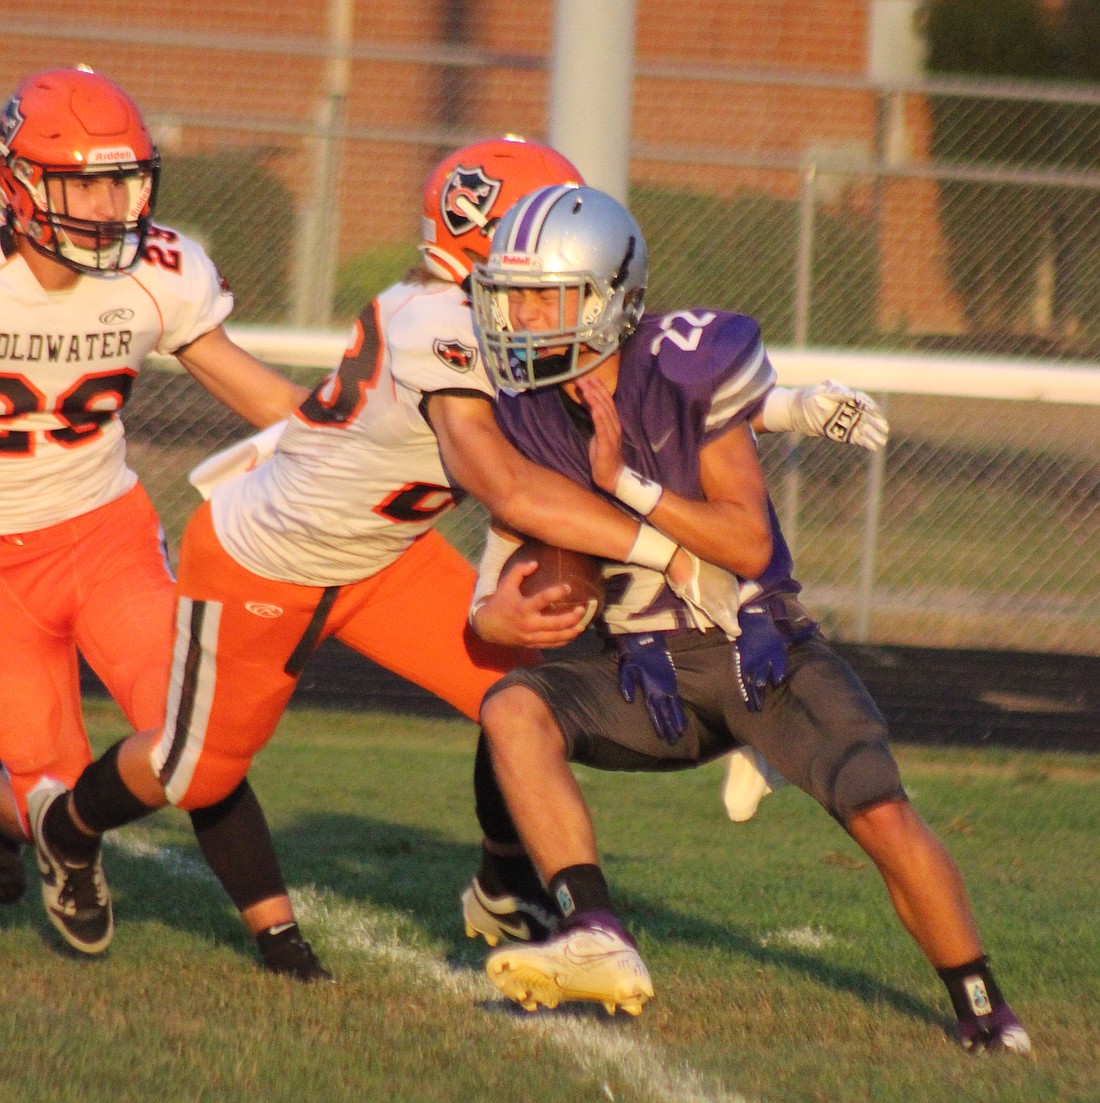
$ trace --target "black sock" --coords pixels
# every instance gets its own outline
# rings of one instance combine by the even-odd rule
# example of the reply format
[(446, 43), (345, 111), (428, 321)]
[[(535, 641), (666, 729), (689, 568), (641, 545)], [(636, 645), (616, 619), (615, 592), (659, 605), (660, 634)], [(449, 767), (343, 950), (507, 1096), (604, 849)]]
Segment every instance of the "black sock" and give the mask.
[(973, 961), (954, 967), (938, 969), (937, 972), (946, 987), (957, 1017), (961, 1021), (980, 1022), (1006, 1004), (1005, 1000), (992, 974), (987, 957), (983, 955)]
[(190, 817), (197, 841), (208, 864), (236, 907), (242, 912), (251, 905), (270, 898), (287, 895), (286, 887), (263, 810), (246, 777), (232, 793), (214, 805), (191, 812)]
[(63, 793), (49, 807), (43, 821), (43, 831), (49, 843), (59, 851), (64, 858), (79, 865), (89, 863), (94, 859), (101, 843), (101, 835), (89, 835), (78, 828), (69, 810), (67, 793)]
[(579, 864), (564, 868), (551, 878), (549, 886), (550, 893), (556, 905), (566, 920), (582, 912), (600, 911), (614, 914), (608, 886), (600, 867), (594, 864)]
[(73, 803), (77, 816), (91, 830), (101, 834), (143, 818), (155, 809), (141, 802), (129, 789), (121, 777), (118, 766), (119, 753), (123, 741), (119, 740), (84, 770), (73, 788)]

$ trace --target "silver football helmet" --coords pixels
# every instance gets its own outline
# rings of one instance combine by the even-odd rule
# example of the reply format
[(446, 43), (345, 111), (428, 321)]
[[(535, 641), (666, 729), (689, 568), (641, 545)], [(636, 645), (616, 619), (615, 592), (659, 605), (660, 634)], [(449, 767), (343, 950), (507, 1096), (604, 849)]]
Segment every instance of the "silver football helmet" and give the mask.
[[(557, 185), (534, 191), (509, 208), (497, 228), (486, 260), (473, 268), (472, 285), (475, 326), (489, 372), (497, 389), (512, 393), (555, 384), (580, 376), (608, 358), (635, 329), (642, 313), (648, 274), (647, 247), (637, 222), (623, 206), (607, 194), (588, 187)], [(557, 326), (544, 331), (524, 330), (513, 325), (508, 301), (531, 291), (557, 294)]]

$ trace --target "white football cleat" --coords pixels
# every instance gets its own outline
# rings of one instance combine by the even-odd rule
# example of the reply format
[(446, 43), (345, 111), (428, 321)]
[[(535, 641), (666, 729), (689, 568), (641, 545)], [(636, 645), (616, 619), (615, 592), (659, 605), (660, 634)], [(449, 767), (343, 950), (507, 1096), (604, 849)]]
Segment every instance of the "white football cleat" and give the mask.
[(984, 1019), (961, 1021), (957, 1024), (958, 1038), (963, 1048), (971, 1053), (988, 1053), (1007, 1052), (1026, 1056), (1032, 1053), (1032, 1044), (1028, 1034), (1008, 1005), (1004, 1005)]
[(571, 926), (543, 943), (510, 945), (493, 951), (486, 961), (486, 971), (490, 980), (501, 993), (531, 1012), (540, 1005), (553, 1008), (563, 1001), (584, 1000), (601, 1003), (611, 1015), (620, 1007), (633, 1016), (640, 1014), (644, 1005), (654, 994), (650, 975), (635, 946), (611, 917), (606, 923), (597, 918)]

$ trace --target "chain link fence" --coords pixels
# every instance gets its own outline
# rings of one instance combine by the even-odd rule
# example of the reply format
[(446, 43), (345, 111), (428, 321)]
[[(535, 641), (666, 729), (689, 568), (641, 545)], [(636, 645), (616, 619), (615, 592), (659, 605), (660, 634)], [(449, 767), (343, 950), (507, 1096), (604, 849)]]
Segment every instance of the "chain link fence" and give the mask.
[[(806, 48), (803, 67), (764, 70), (697, 62), (678, 21), (716, 29), (731, 9), (719, 0), (639, 0), (630, 202), (652, 246), (651, 308), (730, 307), (758, 316), (782, 374), (784, 349), (824, 348), (927, 355), (931, 364), (964, 354), (1077, 365), (1086, 380), (1100, 354), (1100, 92), (1088, 88), (947, 81), (886, 85), (840, 74)], [(201, 239), (235, 289), (234, 326), (292, 327), (318, 335), (308, 380), (335, 361), (332, 341), (368, 299), (416, 260), (420, 183), (444, 151), (506, 130), (543, 138), (548, 128), (550, 2), (446, 0), (432, 5), (336, 0), (316, 5), (240, 0), (147, 8), (133, 0), (78, 0), (47, 20), (29, 0), (8, 0), (0, 85), (10, 89), (26, 71), (85, 61), (128, 88), (153, 124), (165, 163), (157, 218)], [(1085, 398), (1070, 403), (924, 394), (910, 365), (882, 391), (894, 431), (884, 460), (818, 441), (763, 440), (763, 457), (810, 602), (838, 638), (873, 642), (1100, 654), (1100, 384), (1083, 384)], [(138, 381), (127, 418), (131, 457), (160, 508), (173, 547), (195, 502), (184, 472), (203, 455), (248, 431), (185, 376), (154, 364)], [(447, 520), (447, 532), (466, 553), (477, 554), (482, 516), (468, 505)]]

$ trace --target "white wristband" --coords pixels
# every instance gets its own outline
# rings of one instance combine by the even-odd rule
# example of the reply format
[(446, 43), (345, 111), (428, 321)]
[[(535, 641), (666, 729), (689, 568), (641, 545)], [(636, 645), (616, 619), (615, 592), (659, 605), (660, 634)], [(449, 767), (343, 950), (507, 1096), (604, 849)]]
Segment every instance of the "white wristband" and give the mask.
[(501, 571), (506, 561), (521, 545), (515, 541), (504, 536), (491, 526), (487, 531), (485, 544), (479, 564), (478, 573), (468, 617), (469, 624), (473, 627), (475, 614), (495, 592)]
[(762, 425), (768, 432), (788, 432), (794, 430), (792, 405), (795, 392), (791, 389), (779, 387), (773, 387), (766, 396), (761, 411)]
[(614, 490), (615, 497), (643, 517), (647, 517), (655, 508), (663, 492), (663, 486), (641, 475), (629, 467), (624, 465), (617, 480)]
[(634, 563), (664, 573), (668, 565), (678, 548), (676, 543), (652, 526), (645, 524), (641, 524), (634, 542), (626, 557), (627, 562)]

